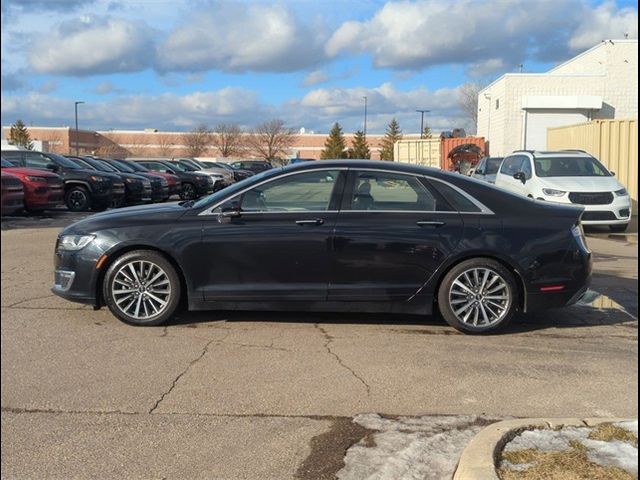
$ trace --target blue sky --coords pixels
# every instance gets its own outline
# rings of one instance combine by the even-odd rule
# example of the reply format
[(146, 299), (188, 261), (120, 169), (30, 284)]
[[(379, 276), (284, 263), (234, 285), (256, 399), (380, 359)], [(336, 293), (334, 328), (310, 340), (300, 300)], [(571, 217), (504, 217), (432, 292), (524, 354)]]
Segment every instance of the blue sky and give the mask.
[(346, 132), (362, 128), (365, 95), (368, 103), (368, 131), (381, 133), (394, 116), (406, 133), (418, 132), (420, 119), (415, 109), (430, 109), (426, 122), (436, 131), (463, 127), (474, 130), (459, 104), (459, 88), (466, 83), (486, 83), (505, 73), (518, 71), (541, 72), (608, 38), (637, 38), (637, 1), (533, 0), (317, 1), (117, 0), (2, 0), (2, 125), (10, 124), (19, 118), (31, 125), (72, 126), (75, 100), (87, 102), (79, 107), (81, 127), (95, 129), (136, 129), (189, 130), (200, 124), (236, 123), (247, 129), (262, 121), (280, 118), (293, 128), (324, 133), (338, 120)]

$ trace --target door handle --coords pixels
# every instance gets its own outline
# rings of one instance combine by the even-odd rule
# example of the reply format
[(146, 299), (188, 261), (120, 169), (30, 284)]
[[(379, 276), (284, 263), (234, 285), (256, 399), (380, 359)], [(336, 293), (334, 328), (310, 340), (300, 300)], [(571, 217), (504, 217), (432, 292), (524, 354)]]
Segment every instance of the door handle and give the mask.
[(416, 224), (421, 227), (425, 226), (438, 228), (439, 227), (443, 226), (447, 223), (440, 221), (417, 221)]
[(294, 222), (298, 225), (320, 225), (324, 224), (324, 220), (319, 218), (315, 219), (305, 220), (299, 220)]

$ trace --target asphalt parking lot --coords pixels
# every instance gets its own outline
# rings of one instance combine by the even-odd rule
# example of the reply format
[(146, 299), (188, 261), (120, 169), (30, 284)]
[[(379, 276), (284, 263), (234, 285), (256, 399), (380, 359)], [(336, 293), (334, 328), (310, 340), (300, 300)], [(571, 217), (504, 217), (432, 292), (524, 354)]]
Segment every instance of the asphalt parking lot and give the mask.
[(229, 312), (185, 313), (167, 327), (135, 328), (120, 323), (109, 312), (66, 302), (51, 294), (53, 245), (59, 228), (82, 215), (57, 212), (41, 217), (3, 218), (1, 238), (2, 424), (2, 478), (210, 478), (233, 479), (332, 478), (340, 467), (345, 448), (372, 433), (350, 422), (354, 415), (372, 413), (388, 416), (478, 415), (484, 417), (637, 417), (638, 369), (637, 326), (637, 222), (628, 235), (611, 235), (605, 230), (590, 230), (589, 245), (595, 254), (594, 290), (602, 294), (591, 303), (517, 318), (504, 334), (482, 337), (462, 335), (445, 325), (443, 319), (384, 315)]

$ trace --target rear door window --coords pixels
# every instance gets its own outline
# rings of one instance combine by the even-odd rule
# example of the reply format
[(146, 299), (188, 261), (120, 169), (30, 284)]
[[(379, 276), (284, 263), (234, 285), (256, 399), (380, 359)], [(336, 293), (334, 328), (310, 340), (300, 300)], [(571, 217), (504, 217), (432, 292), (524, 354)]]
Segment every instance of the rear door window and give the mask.
[(436, 211), (436, 199), (416, 176), (397, 174), (389, 172), (356, 171), (352, 194), (350, 200), (344, 208), (348, 210), (367, 211)]

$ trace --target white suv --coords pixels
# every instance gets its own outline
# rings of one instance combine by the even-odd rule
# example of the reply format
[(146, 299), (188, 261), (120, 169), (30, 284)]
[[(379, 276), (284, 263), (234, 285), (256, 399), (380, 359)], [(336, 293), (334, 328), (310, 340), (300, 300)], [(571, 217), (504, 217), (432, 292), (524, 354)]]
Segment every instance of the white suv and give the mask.
[(613, 172), (609, 172), (597, 159), (585, 152), (576, 150), (550, 152), (528, 151), (515, 151), (504, 159), (496, 176), (495, 185), (505, 189), (534, 199), (566, 204), (578, 204), (586, 207), (581, 222), (586, 225), (608, 225), (612, 231), (620, 232), (625, 231), (630, 220), (631, 204), (628, 192), (615, 178)]

